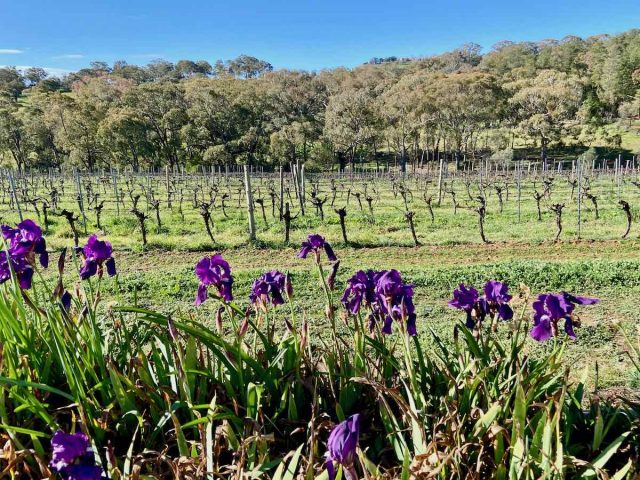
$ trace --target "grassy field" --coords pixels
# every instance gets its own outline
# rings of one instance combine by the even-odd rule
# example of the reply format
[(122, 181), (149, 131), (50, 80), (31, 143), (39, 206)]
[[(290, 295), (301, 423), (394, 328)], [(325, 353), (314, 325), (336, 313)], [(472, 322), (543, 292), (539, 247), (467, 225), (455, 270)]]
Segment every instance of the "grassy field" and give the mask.
[[(302, 217), (290, 182), (292, 210), (299, 215), (292, 221), (291, 242), (285, 245), (283, 223), (271, 211), (270, 187), (278, 191), (277, 180), (254, 179), (254, 198), (264, 198), (266, 222), (256, 204), (257, 242), (252, 244), (247, 241), (246, 199), (241, 195), (239, 180), (216, 183), (206, 177), (174, 179), (172, 207), (167, 207), (165, 178), (161, 176), (119, 184), (126, 193), (122, 204), (116, 205), (109, 181), (84, 182), (83, 191), (98, 193), (98, 201), (106, 200), (101, 216), (102, 232), (96, 228), (95, 215), (84, 198), (88, 233), (95, 232), (113, 242), (120, 273), (118, 285), (112, 284), (104, 294), (121, 304), (135, 303), (167, 313), (180, 310), (212, 325), (214, 307), (192, 307), (197, 282), (192, 269), (199, 258), (212, 252), (222, 252), (231, 264), (236, 281), (234, 293), (241, 304), (247, 305), (250, 284), (262, 272), (273, 268), (293, 273), (298, 308), (311, 312), (318, 312), (317, 281), (308, 263), (296, 257), (298, 245), (310, 233), (321, 233), (333, 244), (341, 262), (335, 295), (338, 299), (348, 277), (358, 269), (398, 269), (416, 288), (420, 335), (430, 335), (430, 329), (447, 338), (461, 315), (446, 306), (454, 286), (463, 281), (479, 286), (490, 278), (508, 282), (521, 305), (541, 292), (565, 290), (602, 299), (601, 304), (584, 310), (578, 341), (569, 345), (567, 359), (574, 367), (575, 375), (587, 368), (592, 388), (598, 386), (616, 394), (621, 389), (640, 390), (640, 378), (630, 370), (616, 322), (632, 333), (637, 324), (640, 307), (640, 244), (634, 227), (628, 240), (619, 239), (626, 226), (626, 217), (617, 205), (618, 193), (633, 206), (639, 203), (639, 191), (628, 174), (618, 185), (612, 175), (595, 177), (588, 182), (599, 203), (599, 220), (591, 203), (583, 197), (581, 239), (577, 241), (577, 189), (572, 196), (570, 178), (556, 174), (549, 197), (541, 201), (542, 221), (538, 221), (534, 191), (543, 191), (542, 177), (532, 177), (522, 182), (519, 203), (516, 185), (510, 179), (496, 175), (481, 188), (478, 180), (471, 181), (468, 191), (463, 178), (447, 178), (440, 207), (437, 203), (436, 181), (422, 178), (406, 181), (406, 206), (398, 185), (386, 179), (337, 181), (334, 208), (347, 206), (348, 245), (342, 241), (339, 219), (330, 206), (333, 193), (328, 180), (317, 181), (318, 197), (327, 199), (323, 221), (308, 200)], [(68, 223), (51, 210), (48, 242), (55, 250), (73, 243)], [(75, 211), (83, 243), (84, 228), (71, 179), (55, 185), (63, 194), (57, 207)], [(149, 245), (142, 249), (138, 223), (130, 213), (130, 197), (140, 193), (139, 208), (148, 212)], [(215, 195), (217, 199), (212, 210), (215, 244), (206, 236), (203, 220), (194, 204)], [(486, 234), (491, 243), (483, 244), (478, 233), (475, 197), (483, 192), (487, 199)], [(555, 217), (547, 207), (554, 203), (565, 203), (561, 241), (555, 243)], [(416, 230), (421, 246), (415, 247), (403, 214), (407, 208), (415, 212)], [(146, 201), (162, 198), (160, 210), (162, 229), (156, 229), (155, 212)], [(51, 185), (34, 183), (32, 195), (46, 198)], [(2, 213), (4, 221), (17, 221), (16, 212), (5, 202)], [(25, 216), (37, 217), (26, 196), (22, 200)], [(312, 327), (322, 333), (324, 318), (309, 318)], [(435, 220), (432, 224), (425, 199), (431, 195)], [(500, 213), (496, 185), (503, 187), (503, 209)], [(225, 192), (229, 195), (223, 215), (220, 199)], [(532, 341), (528, 345), (533, 354), (543, 348)], [(372, 216), (365, 197), (372, 197)], [(454, 214), (453, 190), (459, 205)], [(528, 318), (529, 308), (520, 310)], [(184, 198), (180, 207), (179, 190)], [(314, 187), (309, 181), (307, 193)]]
[[(416, 300), (419, 316), (418, 328), (421, 335), (429, 335), (431, 329), (449, 339), (455, 324), (461, 320), (460, 313), (447, 307), (447, 302), (454, 287), (462, 281), (480, 285), (486, 280), (494, 278), (506, 281), (519, 297), (516, 304), (523, 308), (527, 295), (564, 289), (572, 292), (599, 297), (602, 303), (580, 312), (582, 325), (578, 332), (578, 340), (569, 345), (567, 358), (577, 373), (588, 367), (590, 379), (601, 387), (607, 389), (630, 388), (637, 392), (640, 387), (640, 379), (633, 372), (624, 353), (624, 344), (614, 324), (619, 323), (632, 334), (636, 327), (640, 305), (640, 241), (580, 242), (535, 245), (527, 244), (401, 247), (387, 247), (360, 249), (338, 248), (337, 253), (341, 261), (336, 290), (338, 296), (350, 274), (361, 268), (383, 269), (394, 268), (400, 270), (408, 281), (416, 285)], [(145, 253), (125, 253), (118, 256), (121, 271), (118, 285), (108, 291), (121, 302), (130, 303), (139, 298), (142, 305), (168, 313), (179, 311), (192, 315), (205, 323), (213, 326), (214, 306), (196, 308), (192, 305), (197, 285), (193, 272), (194, 263), (202, 256), (202, 252), (167, 252), (153, 251)], [(224, 256), (231, 263), (236, 281), (234, 288), (239, 304), (248, 305), (248, 293), (252, 282), (263, 270), (278, 269), (290, 272), (296, 285), (295, 297), (298, 307), (319, 317), (309, 319), (313, 329), (320, 333), (326, 329), (325, 319), (317, 313), (322, 300), (318, 298), (317, 280), (307, 261), (297, 258), (295, 249), (288, 248), (276, 251), (270, 249), (242, 248), (224, 251)], [(528, 344), (533, 352), (544, 347), (532, 341)], [(523, 313), (529, 315), (528, 306)], [(502, 328), (507, 334), (508, 325)]]

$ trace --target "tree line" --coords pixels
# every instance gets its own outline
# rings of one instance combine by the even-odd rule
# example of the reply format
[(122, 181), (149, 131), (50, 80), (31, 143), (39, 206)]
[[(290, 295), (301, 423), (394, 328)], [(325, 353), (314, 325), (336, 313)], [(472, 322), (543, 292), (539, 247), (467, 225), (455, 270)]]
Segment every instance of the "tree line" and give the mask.
[(67, 164), (88, 170), (110, 166), (139, 168), (235, 164), (285, 165), (300, 160), (318, 168), (392, 157), (404, 171), (407, 164), (420, 165), (446, 154), (454, 159), (512, 152), (515, 141), (536, 147), (544, 160), (551, 146), (571, 142), (582, 144), (620, 146), (622, 132), (640, 116), (640, 29), (613, 36), (575, 37), (537, 42), (500, 42), (483, 54), (480, 46), (472, 43), (439, 55), (417, 58), (376, 58), (354, 69), (339, 68), (314, 72), (275, 69), (264, 60), (245, 55), (226, 62), (156, 60), (145, 66), (98, 62), (62, 78), (50, 77), (43, 68), (0, 68), (0, 157), (5, 165), (17, 168), (59, 168)]

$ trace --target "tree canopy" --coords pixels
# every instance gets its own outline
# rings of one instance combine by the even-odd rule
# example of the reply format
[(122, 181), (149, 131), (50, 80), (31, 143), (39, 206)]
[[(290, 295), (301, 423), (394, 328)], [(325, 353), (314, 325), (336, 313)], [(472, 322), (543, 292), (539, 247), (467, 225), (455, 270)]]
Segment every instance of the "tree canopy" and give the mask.
[(456, 159), (503, 150), (505, 134), (537, 146), (543, 159), (549, 146), (572, 139), (590, 144), (596, 141), (616, 142), (609, 127), (613, 122), (623, 128), (640, 117), (640, 29), (613, 36), (574, 37), (536, 42), (500, 42), (484, 53), (478, 44), (466, 44), (448, 53), (420, 58), (377, 57), (354, 69), (338, 68), (316, 72), (275, 70), (269, 62), (245, 54), (229, 61), (183, 60), (174, 63), (159, 58), (142, 67), (119, 60), (110, 65), (99, 60), (63, 78), (52, 77), (42, 68), (32, 67), (22, 71), (14, 67), (0, 67), (0, 160), (19, 168), (70, 165), (88, 169), (117, 165), (130, 168), (250, 163), (279, 166), (300, 159), (321, 167), (336, 161), (342, 168), (348, 163), (377, 157), (382, 152), (395, 155), (403, 168), (408, 161), (429, 161), (445, 150)]

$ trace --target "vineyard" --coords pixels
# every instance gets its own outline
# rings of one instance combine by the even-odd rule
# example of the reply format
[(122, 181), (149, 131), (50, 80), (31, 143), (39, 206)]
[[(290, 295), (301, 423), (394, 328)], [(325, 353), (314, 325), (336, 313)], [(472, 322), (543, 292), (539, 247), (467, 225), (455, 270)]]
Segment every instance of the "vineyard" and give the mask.
[(322, 228), (331, 239), (356, 247), (463, 244), (481, 242), (541, 242), (549, 240), (610, 240), (630, 237), (635, 205), (640, 197), (640, 175), (634, 160), (617, 160), (586, 165), (574, 162), (564, 171), (562, 163), (543, 169), (541, 165), (521, 162), (508, 169), (502, 164), (483, 163), (479, 169), (456, 169), (446, 164), (404, 175), (397, 171), (365, 169), (339, 173), (305, 173), (303, 167), (294, 164), (290, 171), (266, 172), (261, 168), (243, 170), (236, 167), (212, 167), (197, 174), (168, 171), (138, 173), (102, 172), (94, 174), (69, 172), (65, 175), (35, 173), (2, 175), (0, 213), (6, 220), (19, 220), (21, 216), (38, 216), (52, 239), (78, 237), (96, 229), (108, 233), (113, 240), (134, 250), (144, 247), (189, 251), (237, 247), (251, 241), (272, 248), (286, 247), (292, 240), (297, 243), (307, 230)]
[(0, 266), (3, 294), (0, 305), (1, 376), (0, 429), (5, 443), (3, 472), (24, 478), (255, 478), (286, 479), (381, 478), (632, 478), (638, 474), (640, 350), (636, 337), (640, 268), (635, 212), (640, 201), (639, 174), (634, 160), (585, 164), (581, 161), (542, 167), (537, 164), (432, 165), (412, 172), (366, 169), (342, 172), (309, 173), (299, 164), (272, 173), (259, 168), (215, 168), (200, 171), (96, 172), (3, 172), (0, 211), (6, 248)]

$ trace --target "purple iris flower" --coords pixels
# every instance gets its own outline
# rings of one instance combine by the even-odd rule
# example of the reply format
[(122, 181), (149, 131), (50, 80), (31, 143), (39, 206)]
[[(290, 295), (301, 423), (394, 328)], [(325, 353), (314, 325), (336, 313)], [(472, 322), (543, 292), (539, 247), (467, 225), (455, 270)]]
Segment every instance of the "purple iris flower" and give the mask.
[(331, 432), (327, 443), (326, 464), (327, 472), (330, 480), (335, 479), (335, 470), (334, 461), (341, 465), (347, 470), (353, 472), (356, 450), (359, 442), (360, 424), (360, 414), (355, 414), (337, 425)]
[(371, 270), (367, 272), (360, 270), (347, 281), (347, 286), (341, 299), (342, 305), (352, 314), (357, 315), (362, 305), (370, 305), (374, 303), (376, 299), (375, 292), (375, 279), (376, 273)]
[(513, 298), (508, 292), (508, 286), (502, 282), (491, 280), (486, 283), (483, 290), (485, 295), (480, 296), (477, 290), (473, 287), (468, 287), (463, 283), (459, 284), (458, 288), (454, 289), (453, 295), (453, 299), (448, 302), (449, 306), (466, 312), (466, 320), (465, 325), (469, 328), (474, 328), (481, 325), (487, 316), (495, 319), (509, 320), (513, 318), (513, 312), (508, 302)]
[(484, 286), (484, 297), (482, 301), (486, 302), (484, 308), (491, 315), (497, 313), (502, 320), (511, 320), (513, 317), (513, 312), (508, 303), (513, 297), (508, 292), (508, 286), (504, 283), (490, 279)]
[(460, 283), (457, 289), (454, 289), (453, 294), (453, 299), (448, 302), (448, 305), (453, 308), (467, 311), (471, 311), (474, 307), (479, 298), (478, 291), (473, 287), (467, 287), (464, 283)]
[(320, 252), (323, 248), (327, 256), (330, 261), (336, 261), (337, 258), (330, 244), (319, 234), (310, 234), (306, 241), (302, 242), (302, 247), (298, 255), (299, 258), (306, 258), (310, 252), (314, 252), (318, 261), (320, 257)]
[(61, 478), (68, 480), (98, 480), (102, 478), (102, 469), (95, 465), (95, 458), (93, 453), (90, 448), (90, 444), (88, 436), (81, 432), (73, 434), (68, 434), (58, 430), (53, 436), (51, 440), (52, 452), (51, 467), (60, 474)]
[(39, 260), (42, 267), (47, 268), (49, 259), (46, 247), (46, 242), (43, 237), (41, 228), (31, 219), (27, 219), (17, 224), (16, 228), (12, 228), (7, 225), (2, 225), (1, 229), (4, 239), (8, 241), (9, 245), (9, 252), (12, 257), (19, 257), (23, 258), (33, 266), (35, 262), (35, 255), (39, 255)]
[(376, 282), (375, 291), (377, 298), (377, 302), (385, 318), (382, 332), (390, 335), (392, 326), (393, 320), (406, 321), (407, 333), (411, 336), (417, 336), (415, 308), (413, 302), (413, 285), (405, 284), (402, 280), (400, 273), (396, 270), (389, 270), (380, 272), (376, 276)]
[(89, 437), (80, 431), (74, 434), (68, 434), (58, 430), (51, 439), (52, 453), (51, 467), (58, 471), (69, 466), (86, 453), (89, 447)]
[(447, 303), (450, 307), (465, 311), (467, 315), (466, 324), (467, 328), (472, 328), (476, 325), (473, 319), (473, 315), (478, 313), (479, 309), (478, 301), (479, 297), (478, 291), (473, 287), (467, 287), (464, 283), (460, 283), (458, 287), (453, 292), (453, 299)]
[(417, 335), (415, 307), (413, 301), (413, 286), (404, 283), (399, 272), (395, 270), (374, 271), (370, 270), (366, 272), (359, 271), (348, 280), (346, 289), (341, 299), (343, 306), (352, 314), (357, 315), (363, 306), (368, 307), (370, 311), (368, 319), (371, 330), (377, 321), (383, 321), (382, 333), (390, 334), (394, 320), (406, 322), (407, 333), (412, 336)]
[(102, 469), (98, 466), (94, 465), (71, 465), (60, 472), (63, 479), (68, 480), (99, 480), (104, 478)]
[(554, 336), (558, 336), (558, 324), (559, 320), (564, 319), (564, 328), (566, 333), (571, 339), (575, 339), (573, 310), (574, 311), (576, 305), (589, 305), (598, 303), (599, 299), (585, 297), (575, 296), (566, 292), (541, 294), (533, 304), (534, 316), (533, 315), (534, 324), (530, 333), (531, 337), (540, 342), (544, 342)]
[(229, 264), (221, 255), (217, 254), (210, 257), (206, 257), (200, 260), (196, 265), (195, 272), (200, 282), (195, 302), (196, 306), (202, 303), (208, 298), (208, 287), (212, 286), (216, 288), (221, 298), (228, 302), (233, 300), (232, 290), (233, 280)]
[(103, 268), (106, 267), (109, 276), (114, 276), (116, 273), (115, 261), (112, 255), (112, 247), (111, 242), (99, 240), (96, 235), (91, 235), (82, 250), (84, 262), (80, 270), (80, 275), (81, 279), (86, 280), (97, 273), (101, 277), (103, 273)]
[(4, 283), (10, 279), (12, 269), (15, 274), (22, 289), (27, 289), (31, 288), (35, 265), (37, 256), (42, 267), (47, 268), (49, 259), (46, 247), (46, 242), (42, 235), (41, 229), (33, 220), (27, 219), (17, 224), (16, 229), (4, 224), (1, 227), (3, 238), (8, 242), (8, 250), (0, 252), (0, 283)]
[(32, 266), (27, 261), (24, 257), (16, 256), (14, 257), (9, 251), (9, 255), (4, 251), (0, 251), (0, 284), (6, 282), (11, 278), (11, 271), (15, 272), (20, 288), (25, 290), (31, 288), (33, 275), (34, 271)]
[(280, 305), (285, 303), (284, 295), (287, 295), (286, 288), (286, 275), (279, 271), (276, 270), (265, 273), (255, 280), (252, 286), (251, 292), (249, 297), (252, 303), (261, 302), (270, 302), (274, 305)]

